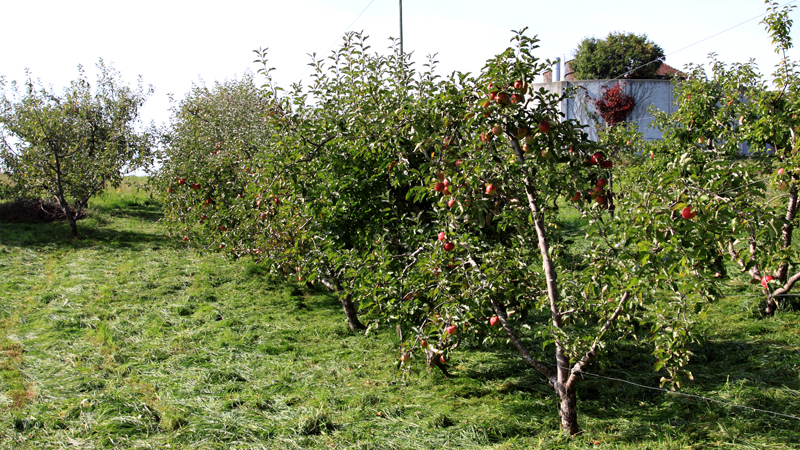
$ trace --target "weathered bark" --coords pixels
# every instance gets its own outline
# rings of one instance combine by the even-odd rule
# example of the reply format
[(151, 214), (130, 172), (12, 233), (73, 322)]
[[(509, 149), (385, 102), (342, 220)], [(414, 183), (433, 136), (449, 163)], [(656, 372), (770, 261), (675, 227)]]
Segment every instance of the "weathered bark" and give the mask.
[(577, 398), (574, 386), (566, 387), (562, 385), (558, 385), (556, 389), (560, 397), (559, 413), (561, 421), (562, 430), (570, 435), (574, 435), (578, 434), (580, 430), (578, 426), (577, 417)]
[(67, 212), (67, 219), (70, 226), (70, 234), (72, 238), (76, 238), (78, 237), (77, 226), (77, 219), (71, 213)]
[(348, 323), (348, 325), (351, 331), (363, 330), (366, 329), (366, 326), (362, 324), (358, 318), (356, 309), (352, 301), (350, 294), (344, 295), (340, 292), (339, 298), (344, 310)]
[(452, 376), (447, 370), (446, 363), (442, 362), (442, 354), (429, 349), (425, 349), (426, 359), (426, 363), (428, 367), (433, 368), (438, 368), (447, 378)]
[(338, 280), (333, 280), (323, 276), (319, 278), (319, 281), (329, 290), (336, 293), (343, 308), (351, 331), (363, 330), (367, 328), (358, 320), (357, 311), (352, 301), (352, 296), (349, 294), (345, 294), (344, 290)]

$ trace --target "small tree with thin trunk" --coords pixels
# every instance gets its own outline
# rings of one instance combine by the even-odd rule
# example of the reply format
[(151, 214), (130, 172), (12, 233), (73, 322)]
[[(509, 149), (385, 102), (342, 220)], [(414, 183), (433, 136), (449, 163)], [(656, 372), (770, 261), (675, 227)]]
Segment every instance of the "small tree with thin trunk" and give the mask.
[(92, 197), (102, 191), (109, 185), (117, 187), (126, 173), (147, 165), (156, 133), (152, 131), (139, 131), (135, 129), (143, 103), (152, 92), (152, 87), (144, 88), (140, 82), (135, 90), (120, 81), (118, 72), (101, 61), (96, 65), (99, 71), (94, 87), (87, 79), (83, 69), (79, 67), (79, 77), (59, 95), (29, 77), (21, 89), (13, 82), (7, 92), (5, 83), (0, 84), (3, 94), (0, 100), (0, 137), (2, 141), (0, 160), (16, 189), (20, 193), (52, 196), (60, 205), (69, 223), (72, 237), (77, 237), (77, 219)]

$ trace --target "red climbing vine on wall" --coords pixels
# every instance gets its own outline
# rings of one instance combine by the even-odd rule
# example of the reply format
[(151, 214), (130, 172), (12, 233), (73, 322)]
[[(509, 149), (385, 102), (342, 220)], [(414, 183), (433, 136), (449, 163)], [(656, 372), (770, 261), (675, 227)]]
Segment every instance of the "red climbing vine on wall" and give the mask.
[(635, 100), (633, 96), (629, 95), (624, 92), (624, 84), (618, 84), (611, 88), (604, 86), (602, 88), (602, 93), (600, 97), (595, 99), (590, 99), (602, 119), (611, 127), (619, 123), (626, 121), (633, 111), (635, 104)]

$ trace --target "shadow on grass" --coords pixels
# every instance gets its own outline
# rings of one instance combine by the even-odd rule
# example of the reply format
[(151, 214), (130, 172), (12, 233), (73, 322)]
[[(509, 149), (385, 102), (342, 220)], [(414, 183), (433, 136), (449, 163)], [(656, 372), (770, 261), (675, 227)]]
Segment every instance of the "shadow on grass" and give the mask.
[[(578, 407), (581, 427), (590, 433), (609, 433), (623, 441), (661, 446), (670, 439), (715, 442), (722, 440), (782, 443), (790, 446), (800, 442), (800, 421), (764, 412), (768, 411), (797, 416), (800, 405), (800, 354), (786, 343), (772, 341), (713, 340), (691, 349), (695, 355), (688, 367), (695, 378), (687, 382), (675, 393), (659, 389), (660, 374), (652, 372), (652, 361), (632, 344), (627, 343), (610, 350), (608, 368), (590, 367), (577, 385)], [(525, 395), (535, 400), (532, 407), (530, 402), (505, 402), (497, 407), (505, 409), (504, 414), (517, 417), (545, 418), (557, 427), (557, 395), (539, 372), (528, 366), (512, 350), (500, 349), (473, 350), (472, 357), (486, 362), (479, 369), (467, 368), (456, 373), (457, 377), (478, 381), (480, 385), (455, 389), (456, 395), (466, 398), (490, 395)], [(504, 430), (500, 427), (496, 430), (503, 435), (511, 434), (514, 430)], [(618, 380), (623, 380), (652, 388), (641, 387)]]
[(161, 207), (155, 202), (148, 200), (141, 201), (133, 198), (133, 200), (120, 200), (111, 205), (100, 205), (96, 209), (109, 216), (114, 217), (136, 219), (148, 222), (156, 222), (163, 217)]
[(138, 249), (159, 247), (172, 248), (178, 248), (178, 244), (164, 234), (152, 232), (121, 230), (113, 228), (95, 227), (81, 220), (78, 224), (78, 238), (74, 239), (70, 237), (69, 227), (66, 223), (58, 222), (39, 224), (4, 224), (0, 233), (0, 244), (11, 247), (46, 247), (60, 249), (79, 249), (97, 246), (112, 246), (116, 248), (125, 248)]

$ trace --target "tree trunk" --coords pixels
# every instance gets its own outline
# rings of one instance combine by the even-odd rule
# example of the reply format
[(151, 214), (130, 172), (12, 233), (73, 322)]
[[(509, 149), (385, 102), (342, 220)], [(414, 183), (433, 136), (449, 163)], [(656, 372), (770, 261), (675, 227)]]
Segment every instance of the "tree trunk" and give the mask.
[(766, 299), (765, 314), (768, 316), (773, 316), (775, 312), (777, 309), (777, 304), (773, 297), (769, 297)]
[(77, 226), (77, 219), (71, 214), (67, 213), (67, 219), (70, 226), (70, 234), (72, 238), (76, 238), (78, 237)]
[(356, 309), (352, 301), (350, 294), (342, 296), (340, 292), (339, 298), (344, 310), (348, 323), (348, 325), (351, 331), (363, 330), (366, 329), (366, 326), (362, 324), (358, 318)]
[(560, 399), (559, 414), (561, 421), (561, 426), (563, 431), (571, 436), (578, 434), (579, 430), (577, 418), (577, 399), (574, 385), (568, 388), (559, 382), (556, 387), (556, 389)]
[[(363, 330), (367, 328), (359, 321), (356, 308), (352, 301), (352, 296), (349, 294), (345, 295), (341, 283), (332, 276), (329, 278), (322, 276), (317, 279), (329, 290), (336, 293), (343, 308), (351, 331)], [(327, 270), (328, 274), (330, 275), (331, 270)]]

